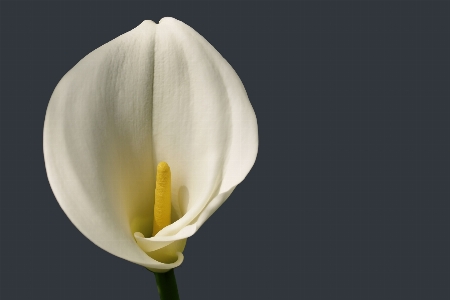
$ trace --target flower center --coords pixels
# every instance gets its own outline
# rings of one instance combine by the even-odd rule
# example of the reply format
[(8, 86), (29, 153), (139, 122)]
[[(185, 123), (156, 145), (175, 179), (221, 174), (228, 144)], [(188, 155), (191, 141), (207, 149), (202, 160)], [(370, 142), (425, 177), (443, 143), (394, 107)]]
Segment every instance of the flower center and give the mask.
[(160, 162), (157, 167), (156, 185), (155, 192), (154, 216), (153, 227), (153, 232), (152, 236), (154, 236), (162, 229), (167, 226), (171, 224), (171, 173), (169, 165), (165, 162)]

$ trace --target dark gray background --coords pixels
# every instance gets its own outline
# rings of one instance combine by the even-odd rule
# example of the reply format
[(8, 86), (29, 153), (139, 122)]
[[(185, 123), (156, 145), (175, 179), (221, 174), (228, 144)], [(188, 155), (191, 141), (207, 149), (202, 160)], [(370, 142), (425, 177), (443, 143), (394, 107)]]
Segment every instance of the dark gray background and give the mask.
[(255, 166), (227, 201), (187, 243), (184, 263), (176, 271), (181, 297), (187, 299), (450, 299), (450, 3), (393, 2), (389, 3), (337, 3), (331, 2), (305, 3), (219, 2), (113, 3), (1, 2), (1, 299), (158, 299), (153, 275), (143, 268), (108, 254), (86, 239), (70, 222), (58, 205), (47, 181), (42, 150), (42, 131), (46, 108), (53, 89), (64, 74), (90, 51), (137, 26), (145, 19), (157, 21), (165, 16), (172, 16), (188, 24), (205, 37), (230, 63), (243, 81), (258, 119), (260, 146)]

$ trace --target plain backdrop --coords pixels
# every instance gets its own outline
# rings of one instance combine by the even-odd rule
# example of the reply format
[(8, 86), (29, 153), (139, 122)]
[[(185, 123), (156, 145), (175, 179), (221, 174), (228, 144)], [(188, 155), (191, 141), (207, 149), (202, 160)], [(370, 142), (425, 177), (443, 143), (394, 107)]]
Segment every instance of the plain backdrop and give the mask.
[(95, 246), (75, 228), (59, 207), (47, 180), (42, 149), (43, 124), (47, 105), (53, 90), (61, 77), (89, 52), (149, 19), (158, 22), (162, 17), (171, 16), (185, 22), (206, 38), (232, 65), (244, 84), (258, 119), (260, 146), (256, 163), (247, 177), (224, 204), (187, 243), (184, 262), (176, 271), (181, 299), (450, 299), (450, 4), (445, 2), (228, 2), (18, 2), (1, 2), (1, 124), (1, 260), (0, 299), (158, 299), (154, 276), (142, 267), (113, 256)]

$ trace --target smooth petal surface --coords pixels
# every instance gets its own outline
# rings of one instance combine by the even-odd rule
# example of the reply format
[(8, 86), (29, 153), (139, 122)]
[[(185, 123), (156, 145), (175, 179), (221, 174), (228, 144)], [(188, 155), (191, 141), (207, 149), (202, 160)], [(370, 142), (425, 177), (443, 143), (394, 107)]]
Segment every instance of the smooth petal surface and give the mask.
[[(150, 21), (144, 21), (141, 25), (90, 53), (65, 75), (56, 88), (49, 103), (44, 128), (44, 152), (48, 177), (56, 197), (66, 214), (82, 233), (101, 248), (113, 254), (156, 271), (165, 271), (180, 265), (186, 238), (192, 235), (226, 199), (247, 174), (255, 161), (258, 143), (256, 119), (242, 83), (232, 68), (208, 42), (190, 27), (172, 18), (163, 18), (158, 25)], [(154, 237), (150, 237), (152, 229), (156, 164), (165, 160), (172, 169), (172, 224), (164, 228)]]

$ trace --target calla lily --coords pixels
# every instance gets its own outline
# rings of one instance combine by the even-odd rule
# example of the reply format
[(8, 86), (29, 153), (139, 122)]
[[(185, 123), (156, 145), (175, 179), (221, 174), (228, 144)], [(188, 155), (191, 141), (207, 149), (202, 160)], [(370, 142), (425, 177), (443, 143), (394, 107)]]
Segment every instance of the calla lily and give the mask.
[[(137, 27), (93, 51), (76, 64), (59, 82), (52, 95), (47, 110), (44, 127), (44, 156), (49, 181), (58, 202), (73, 224), (93, 243), (112, 254), (145, 267), (155, 272), (165, 272), (182, 264), (186, 239), (194, 234), (227, 198), (248, 173), (253, 165), (257, 155), (258, 139), (256, 117), (240, 79), (224, 58), (200, 35), (189, 26), (172, 18), (164, 18), (157, 24), (151, 21), (144, 21)], [(171, 195), (171, 223), (152, 237), (155, 194), (156, 167), (160, 161), (168, 162), (172, 174)]]

